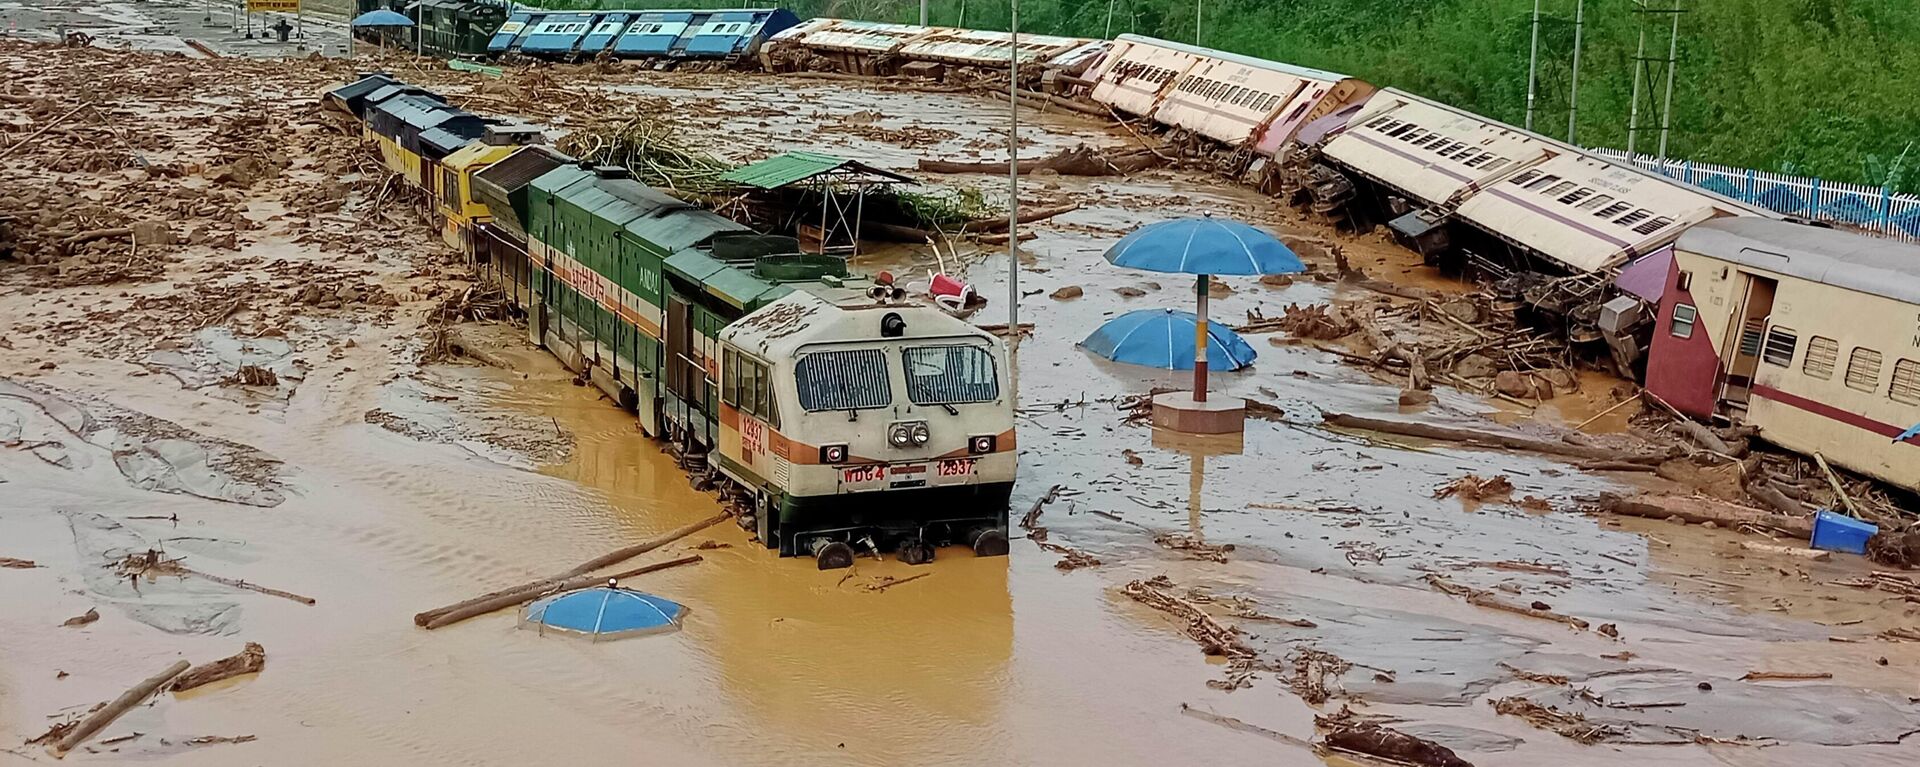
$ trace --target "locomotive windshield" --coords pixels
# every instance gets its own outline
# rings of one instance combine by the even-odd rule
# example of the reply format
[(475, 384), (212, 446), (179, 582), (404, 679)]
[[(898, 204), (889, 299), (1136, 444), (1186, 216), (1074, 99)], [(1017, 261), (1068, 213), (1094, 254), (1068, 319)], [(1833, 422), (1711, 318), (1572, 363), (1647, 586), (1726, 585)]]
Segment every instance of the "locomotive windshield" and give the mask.
[(908, 393), (913, 403), (920, 405), (944, 405), (989, 402), (998, 399), (999, 393), (994, 359), (988, 349), (971, 345), (912, 346), (903, 350)]
[(881, 349), (854, 349), (810, 353), (800, 357), (795, 364), (795, 379), (801, 407), (809, 412), (881, 408), (892, 404), (891, 383), (885, 351)]

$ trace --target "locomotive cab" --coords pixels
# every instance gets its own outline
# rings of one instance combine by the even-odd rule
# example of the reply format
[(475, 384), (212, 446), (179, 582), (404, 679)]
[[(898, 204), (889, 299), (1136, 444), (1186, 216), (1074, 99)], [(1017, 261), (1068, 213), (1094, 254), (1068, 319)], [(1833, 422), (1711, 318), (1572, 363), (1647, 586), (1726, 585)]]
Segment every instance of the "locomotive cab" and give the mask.
[(764, 543), (784, 556), (815, 555), (823, 567), (850, 564), (854, 550), (895, 551), (910, 564), (929, 561), (938, 545), (957, 542), (985, 555), (1005, 554), (1009, 499), (1016, 468), (1013, 410), (1004, 342), (932, 307), (876, 303), (857, 293), (840, 302), (808, 292), (797, 291), (728, 326), (721, 335), (719, 470), (753, 492), (756, 501), (752, 528)]

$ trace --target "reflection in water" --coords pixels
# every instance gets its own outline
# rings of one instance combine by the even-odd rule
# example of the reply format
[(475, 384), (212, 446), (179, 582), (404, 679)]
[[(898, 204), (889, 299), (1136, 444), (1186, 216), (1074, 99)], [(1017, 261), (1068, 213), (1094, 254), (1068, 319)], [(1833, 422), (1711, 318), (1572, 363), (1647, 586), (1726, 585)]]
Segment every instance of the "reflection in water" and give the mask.
[(1152, 442), (1155, 447), (1171, 452), (1186, 453), (1189, 459), (1188, 478), (1188, 532), (1195, 543), (1205, 543), (1202, 520), (1206, 458), (1210, 456), (1239, 455), (1244, 447), (1244, 434), (1206, 435), (1185, 434), (1155, 427), (1152, 431)]
[[(1013, 633), (1007, 558), (977, 558), (962, 546), (942, 549), (933, 565), (911, 568), (892, 560), (861, 559), (852, 570), (819, 572), (809, 558), (779, 558), (728, 524), (687, 539), (686, 547), (710, 538), (729, 547), (698, 551), (707, 559), (664, 596), (695, 606), (681, 640), (695, 642), (725, 707), (748, 715), (740, 734), (781, 752), (829, 753), (852, 741), (919, 757), (946, 753), (959, 762), (977, 751), (979, 738), (995, 738)], [(638, 432), (630, 415), (601, 403), (575, 409), (543, 396), (543, 408), (558, 405), (555, 420), (580, 434), (572, 460), (543, 472), (599, 490), (622, 525), (654, 533), (711, 516), (718, 507), (712, 495), (695, 491), (670, 456)], [(929, 576), (878, 591), (868, 587), (923, 573)]]

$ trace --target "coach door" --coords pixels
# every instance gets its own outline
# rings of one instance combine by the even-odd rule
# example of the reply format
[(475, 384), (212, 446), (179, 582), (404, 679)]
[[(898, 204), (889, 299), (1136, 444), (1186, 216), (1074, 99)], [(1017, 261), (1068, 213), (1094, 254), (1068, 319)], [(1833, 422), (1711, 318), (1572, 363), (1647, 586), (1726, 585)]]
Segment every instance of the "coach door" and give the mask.
[(1726, 336), (1734, 348), (1723, 351), (1722, 358), (1728, 360), (1727, 373), (1721, 395), (1721, 402), (1744, 408), (1750, 397), (1753, 377), (1757, 371), (1778, 282), (1774, 279), (1741, 273), (1744, 283), (1744, 294), (1740, 309), (1733, 317), (1735, 328)]
[(683, 401), (692, 402), (694, 398), (694, 376), (695, 367), (691, 358), (693, 342), (692, 314), (690, 304), (678, 296), (670, 295), (668, 299), (667, 321), (663, 332), (666, 342), (667, 385), (670, 392)]

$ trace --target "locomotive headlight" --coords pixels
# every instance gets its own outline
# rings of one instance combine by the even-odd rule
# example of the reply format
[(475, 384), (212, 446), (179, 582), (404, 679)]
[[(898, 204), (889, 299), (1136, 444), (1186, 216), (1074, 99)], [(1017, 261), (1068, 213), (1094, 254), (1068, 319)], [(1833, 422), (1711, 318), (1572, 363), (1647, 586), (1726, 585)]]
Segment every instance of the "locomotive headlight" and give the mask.
[(893, 423), (889, 428), (888, 437), (889, 444), (895, 448), (900, 449), (926, 445), (930, 440), (930, 431), (925, 421), (902, 421)]

